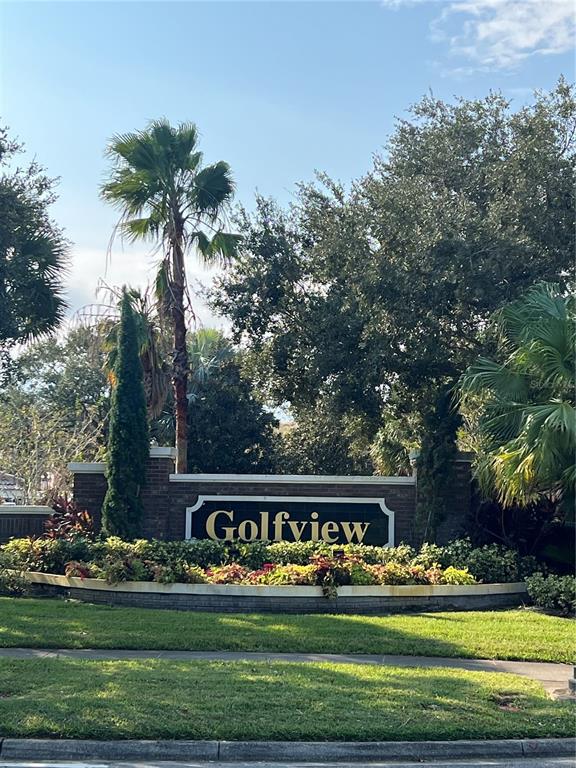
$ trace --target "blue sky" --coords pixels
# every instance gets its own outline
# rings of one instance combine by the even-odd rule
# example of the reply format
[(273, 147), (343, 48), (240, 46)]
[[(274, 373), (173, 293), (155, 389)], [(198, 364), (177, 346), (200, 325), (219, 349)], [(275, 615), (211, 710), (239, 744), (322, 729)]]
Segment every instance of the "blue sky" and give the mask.
[[(1, 46), (0, 117), (52, 175), (62, 177), (54, 215), (73, 242), (68, 296), (73, 309), (91, 301), (100, 276), (112, 283), (145, 281), (152, 268), (145, 247), (126, 249), (116, 246), (106, 275), (106, 251), (116, 213), (98, 200), (98, 186), (108, 166), (102, 152), (111, 134), (143, 127), (149, 119), (166, 115), (171, 121), (192, 120), (199, 126), (206, 161), (225, 159), (231, 164), (237, 184), (237, 200), (251, 207), (256, 190), (289, 203), (297, 181), (311, 179), (317, 168), (346, 183), (369, 169), (372, 154), (383, 147), (397, 117), (430, 89), (441, 98), (484, 96), (490, 89), (500, 89), (520, 107), (534, 88), (550, 88), (561, 73), (574, 80), (573, 42), (574, 20), (571, 0), (399, 0), (340, 2), (219, 2), (0, 2)], [(210, 276), (193, 270), (205, 282)]]

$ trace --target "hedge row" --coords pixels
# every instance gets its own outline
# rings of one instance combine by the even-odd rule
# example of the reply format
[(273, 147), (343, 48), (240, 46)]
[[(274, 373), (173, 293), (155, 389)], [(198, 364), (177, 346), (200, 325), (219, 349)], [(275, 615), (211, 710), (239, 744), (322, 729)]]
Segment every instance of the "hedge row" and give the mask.
[(167, 542), (152, 540), (123, 541), (118, 538), (94, 539), (78, 537), (73, 540), (57, 539), (14, 539), (0, 549), (4, 558), (12, 563), (14, 568), (65, 575), (67, 564), (72, 562), (84, 564), (90, 572), (114, 582), (136, 579), (142, 580), (185, 581), (187, 569), (198, 568), (204, 571), (234, 564), (251, 572), (260, 571), (268, 564), (279, 566), (307, 566), (317, 557), (348, 559), (366, 566), (383, 566), (391, 564), (424, 571), (454, 569), (468, 572), (476, 582), (493, 583), (518, 581), (542, 569), (533, 557), (520, 557), (516, 551), (494, 544), (474, 549), (468, 539), (457, 540), (443, 547), (427, 543), (418, 551), (405, 544), (392, 548), (363, 545), (332, 546), (319, 542), (242, 543), (201, 540)]

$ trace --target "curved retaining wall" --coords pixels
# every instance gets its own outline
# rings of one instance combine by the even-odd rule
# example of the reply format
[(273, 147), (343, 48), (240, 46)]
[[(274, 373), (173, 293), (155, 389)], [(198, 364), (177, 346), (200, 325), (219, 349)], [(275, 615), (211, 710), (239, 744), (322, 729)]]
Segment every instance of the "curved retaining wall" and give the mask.
[(98, 579), (83, 579), (43, 573), (29, 572), (26, 577), (42, 591), (63, 594), (72, 598), (93, 603), (153, 608), (241, 613), (246, 612), (375, 614), (411, 611), (457, 610), (478, 610), (521, 605), (526, 592), (525, 583), (483, 584), (464, 586), (441, 585), (401, 586), (339, 586), (337, 598), (325, 599), (320, 587), (306, 586), (260, 586), (193, 584), (159, 584), (151, 582), (125, 582), (114, 586)]

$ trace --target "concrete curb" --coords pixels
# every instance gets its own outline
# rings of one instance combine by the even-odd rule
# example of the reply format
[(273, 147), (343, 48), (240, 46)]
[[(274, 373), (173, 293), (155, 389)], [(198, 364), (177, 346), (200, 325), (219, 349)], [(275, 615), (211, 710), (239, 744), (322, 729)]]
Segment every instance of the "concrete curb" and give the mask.
[(239, 741), (160, 741), (136, 740), (116, 741), (25, 739), (4, 738), (0, 743), (0, 760), (59, 760), (64, 761), (81, 759), (122, 761), (141, 760), (187, 761), (191, 760), (236, 762), (243, 761), (347, 761), (352, 762), (409, 760), (428, 762), (433, 760), (509, 758), (520, 759), (527, 758), (576, 757), (576, 739), (530, 739), (479, 741), (474, 740), (426, 742), (261, 742)]

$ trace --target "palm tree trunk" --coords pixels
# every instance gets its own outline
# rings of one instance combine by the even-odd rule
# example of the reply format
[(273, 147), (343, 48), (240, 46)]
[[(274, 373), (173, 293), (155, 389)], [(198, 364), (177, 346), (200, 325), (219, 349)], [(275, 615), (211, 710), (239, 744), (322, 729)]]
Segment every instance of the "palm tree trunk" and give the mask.
[(185, 283), (183, 252), (180, 239), (176, 238), (172, 249), (173, 263), (172, 312), (174, 339), (173, 375), (172, 380), (174, 392), (176, 431), (176, 473), (187, 473), (187, 423), (188, 401), (187, 392), (188, 370), (188, 357), (186, 339), (186, 326), (184, 301)]

